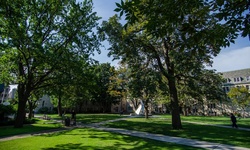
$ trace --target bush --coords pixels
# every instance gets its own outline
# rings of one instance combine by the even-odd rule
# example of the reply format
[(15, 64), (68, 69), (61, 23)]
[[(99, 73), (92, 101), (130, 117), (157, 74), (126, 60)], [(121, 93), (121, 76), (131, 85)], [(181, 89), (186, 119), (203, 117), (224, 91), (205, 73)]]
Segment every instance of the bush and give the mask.
[(46, 114), (50, 112), (49, 111), (48, 107), (43, 107), (39, 109), (38, 112), (38, 113), (42, 114)]
[(0, 114), (3, 113), (6, 115), (8, 115), (16, 113), (15, 109), (14, 109), (13, 105), (8, 105), (6, 106), (2, 104), (0, 104)]
[[(9, 120), (5, 122), (0, 122), (0, 126), (7, 126), (14, 125), (15, 120), (11, 119), (12, 120)], [(32, 124), (36, 122), (36, 120), (34, 119), (25, 119), (24, 122), (24, 124)]]
[(6, 116), (13, 114), (17, 113), (16, 112), (12, 105), (7, 105), (7, 106), (0, 104), (0, 122), (8, 122), (9, 118)]

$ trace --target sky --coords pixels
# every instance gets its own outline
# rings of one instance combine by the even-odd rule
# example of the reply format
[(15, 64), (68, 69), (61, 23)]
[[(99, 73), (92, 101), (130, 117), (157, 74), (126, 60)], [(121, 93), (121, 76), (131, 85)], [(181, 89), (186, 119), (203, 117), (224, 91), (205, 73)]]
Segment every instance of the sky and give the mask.
[[(212, 67), (207, 67), (207, 69), (214, 69), (218, 72), (223, 72), (237, 70), (243, 69), (250, 68), (250, 41), (248, 37), (244, 38), (240, 37), (235, 41), (235, 44), (231, 44), (229, 48), (223, 48), (219, 54), (213, 59), (213, 63)], [(120, 3), (120, 0), (93, 0), (94, 5), (94, 9), (93, 11), (97, 12), (97, 15), (101, 17), (100, 23), (104, 20), (108, 20), (110, 16), (111, 17), (117, 13), (113, 11), (116, 7), (115, 3), (117, 2)], [(93, 57), (101, 63), (105, 63), (108, 62), (112, 65), (117, 65), (117, 61), (112, 61), (113, 58), (107, 56), (108, 51), (107, 49), (109, 46), (107, 42), (104, 43), (105, 48), (102, 48), (101, 54), (99, 55), (97, 54)]]

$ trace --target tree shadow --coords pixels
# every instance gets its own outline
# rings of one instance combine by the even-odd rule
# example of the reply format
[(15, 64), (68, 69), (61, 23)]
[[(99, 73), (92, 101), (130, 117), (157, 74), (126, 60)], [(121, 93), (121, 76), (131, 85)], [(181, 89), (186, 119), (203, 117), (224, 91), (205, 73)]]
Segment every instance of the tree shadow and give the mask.
[[(68, 143), (61, 144), (61, 143), (51, 147), (46, 148), (42, 148), (42, 150), (72, 150), (93, 149), (104, 150), (117, 149), (121, 150), (130, 149), (162, 149), (170, 149), (189, 150), (194, 149), (193, 147), (183, 146), (178, 145), (170, 143), (162, 142), (143, 138), (139, 138), (131, 136), (124, 135), (102, 131), (97, 130), (88, 128), (82, 128), (76, 130), (72, 132), (65, 132), (60, 135), (67, 137), (72, 137), (73, 135), (76, 139), (78, 135), (80, 140), (76, 140), (79, 142), (74, 142), (69, 139)], [(59, 136), (57, 135), (51, 135), (51, 137), (54, 136)], [(95, 144), (92, 143), (94, 140)]]

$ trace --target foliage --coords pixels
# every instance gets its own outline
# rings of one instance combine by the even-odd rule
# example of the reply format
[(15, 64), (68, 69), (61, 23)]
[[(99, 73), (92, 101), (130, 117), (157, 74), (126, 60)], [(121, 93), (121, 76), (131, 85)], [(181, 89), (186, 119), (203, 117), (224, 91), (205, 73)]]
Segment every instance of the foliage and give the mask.
[(237, 105), (241, 107), (244, 110), (250, 106), (250, 95), (249, 91), (246, 87), (242, 86), (240, 87), (235, 87), (231, 88), (229, 92), (227, 94), (230, 99), (232, 99), (232, 102)]
[(8, 115), (16, 113), (16, 111), (13, 106), (14, 105), (8, 105), (6, 106), (2, 104), (0, 104), (0, 114), (3, 114)]
[(59, 77), (54, 72), (64, 72), (65, 66), (76, 66), (81, 59), (87, 60), (94, 50), (98, 50), (100, 44), (92, 29), (96, 27), (98, 18), (92, 11), (92, 1), (88, 1), (86, 0), (80, 3), (76, 3), (75, 0), (67, 0), (59, 1), (55, 0), (49, 1), (29, 1), (31, 0), (15, 1), (7, 0), (0, 4), (0, 21), (1, 25), (0, 29), (1, 33), (0, 42), (1, 47), (0, 52), (2, 61), (7, 63), (1, 63), (0, 67), (5, 69), (1, 70), (4, 76), (1, 76), (3, 81), (8, 82), (12, 81), (13, 82), (18, 83), (18, 99), (19, 105), (15, 127), (22, 127), (22, 124), (25, 113), (25, 105), (32, 92), (42, 88), (50, 86), (53, 80)]
[(111, 105), (112, 103), (116, 103), (119, 96), (114, 94), (112, 91), (109, 91), (110, 86), (111, 82), (111, 77), (113, 77), (115, 73), (115, 68), (109, 65), (111, 64), (107, 63), (102, 63), (104, 64), (96, 65), (94, 67), (93, 73), (95, 74), (94, 79), (95, 86), (94, 89), (96, 90), (91, 91), (92, 97), (91, 103), (98, 104), (101, 106), (102, 112), (106, 112), (110, 111)]
[(49, 108), (47, 107), (41, 107), (38, 111), (38, 113), (45, 114), (51, 113), (49, 111)]
[[(122, 26), (117, 15), (109, 19), (109, 22), (103, 22), (103, 30), (108, 37), (108, 40), (111, 45), (109, 54), (114, 56), (114, 58), (121, 58), (123, 63), (127, 63), (129, 67), (132, 67), (138, 65), (153, 69), (167, 79), (167, 84), (170, 98), (172, 115), (173, 115), (172, 121), (173, 128), (177, 129), (181, 129), (181, 121), (179, 115), (179, 99), (177, 87), (179, 83), (184, 83), (185, 80), (192, 79), (198, 75), (202, 76), (202, 72), (206, 72), (205, 65), (212, 65), (212, 57), (217, 55), (220, 51), (221, 47), (225, 47), (236, 38), (236, 34), (228, 31), (228, 25), (219, 23), (219, 19), (212, 15), (214, 13), (211, 9), (211, 4), (207, 1), (196, 1), (191, 3), (187, 0), (183, 1), (177, 0), (164, 1), (158, 0), (147, 0), (143, 1), (121, 1), (121, 3), (116, 3), (117, 7), (115, 11), (120, 12), (120, 15), (125, 14), (126, 25)], [(195, 84), (199, 84), (198, 80)]]
[[(215, 13), (215, 17), (216, 17), (223, 23), (227, 25), (232, 28), (228, 28), (228, 31), (232, 33), (237, 33), (237, 35), (239, 34), (243, 37), (249, 36), (250, 39), (250, 15), (248, 11), (249, 11), (250, 5), (249, 0), (230, 0), (232, 1), (224, 0), (217, 0), (213, 2), (211, 2), (211, 3), (213, 10), (214, 8)], [(235, 41), (230, 41), (233, 42)]]

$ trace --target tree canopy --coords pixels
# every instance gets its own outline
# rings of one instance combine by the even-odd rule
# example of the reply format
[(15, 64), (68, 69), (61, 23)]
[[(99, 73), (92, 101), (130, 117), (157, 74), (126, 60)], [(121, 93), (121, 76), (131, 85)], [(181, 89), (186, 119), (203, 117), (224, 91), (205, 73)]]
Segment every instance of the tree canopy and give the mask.
[(19, 101), (17, 117), (15, 127), (22, 127), (24, 115), (25, 115), (25, 105), (32, 91), (49, 86), (49, 81), (59, 77), (52, 73), (56, 72), (63, 72), (66, 65), (68, 66), (77, 65), (79, 60), (83, 58), (88, 58), (93, 51), (99, 48), (99, 42), (93, 30), (97, 25), (97, 20), (99, 20), (95, 12), (92, 12), (92, 1), (85, 0), (80, 3), (76, 3), (75, 0), (61, 0), (63, 1), (53, 0), (38, 1), (34, 0), (21, 0), (15, 1), (7, 0), (0, 3), (0, 29), (1, 35), (0, 39), (1, 51), (1, 58), (4, 62), (9, 61), (9, 63), (2, 63), (0, 67), (4, 67), (3, 72), (13, 78), (12, 82), (18, 83), (18, 97)]
[(180, 117), (178, 92), (177, 85), (182, 82), (189, 79), (194, 79), (203, 74), (205, 69), (205, 65), (212, 65), (212, 57), (217, 55), (223, 47), (229, 46), (230, 42), (236, 39), (237, 33), (233, 32), (229, 32), (230, 25), (226, 24), (222, 24), (211, 7), (211, 2), (205, 1), (195, 1), (191, 3), (187, 0), (181, 1), (171, 0), (167, 1), (157, 0), (146, 0), (144, 1), (121, 1), (121, 3), (116, 3), (117, 7), (115, 11), (120, 12), (121, 17), (124, 13), (126, 22), (124, 27), (119, 21), (119, 17), (117, 16), (112, 17), (109, 21), (103, 23), (103, 30), (108, 37), (108, 39), (111, 45), (109, 54), (114, 56), (116, 58), (121, 58), (123, 63), (127, 63), (130, 67), (134, 67), (139, 64), (145, 67), (152, 68), (164, 76), (167, 80), (171, 105), (172, 119), (172, 125), (174, 129), (181, 129), (182, 127)]

